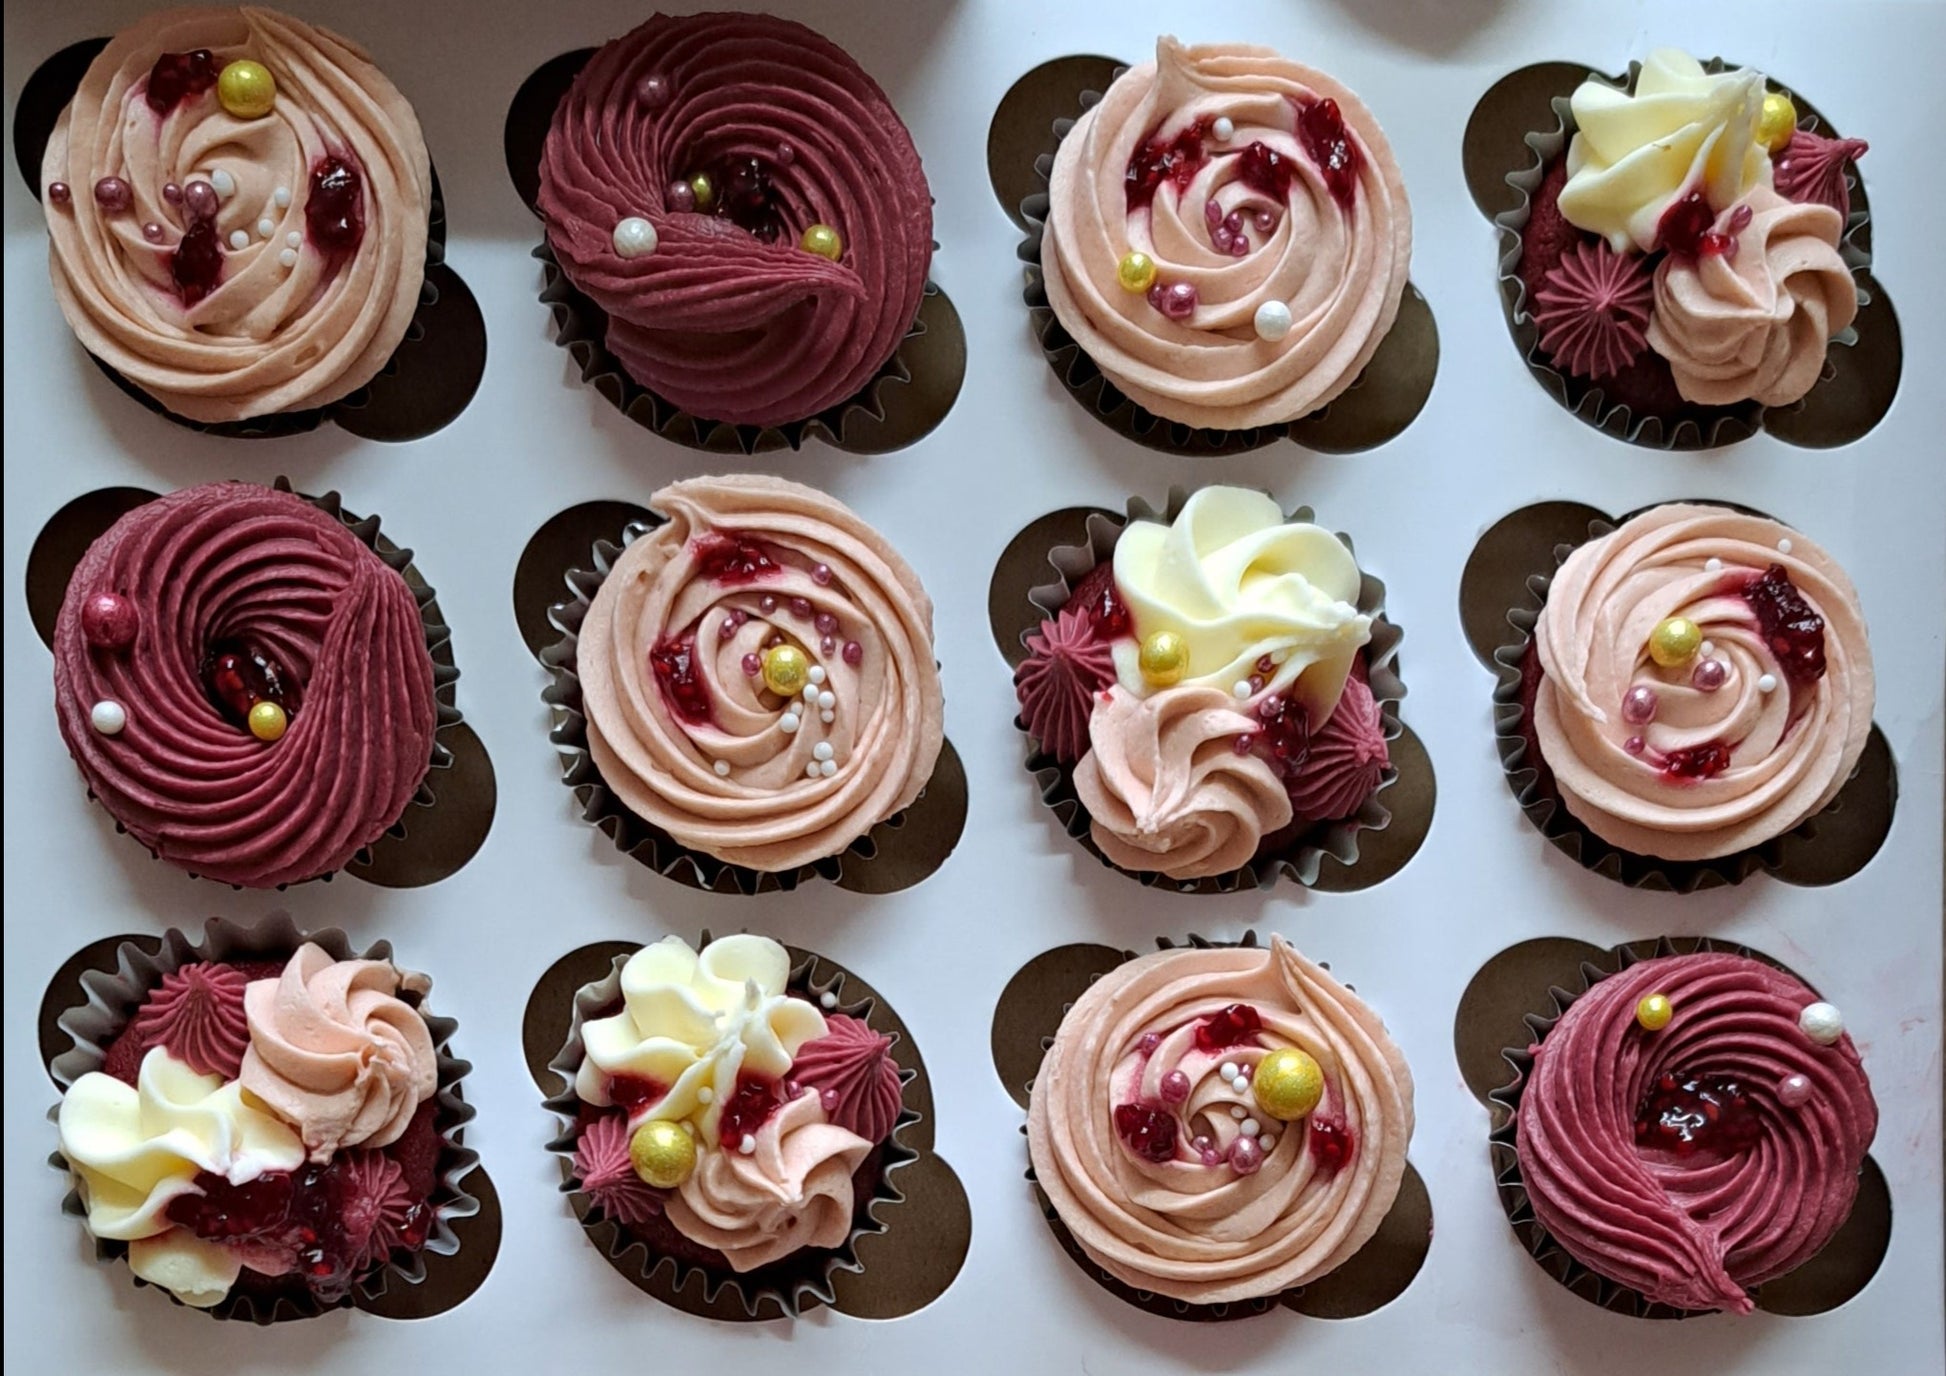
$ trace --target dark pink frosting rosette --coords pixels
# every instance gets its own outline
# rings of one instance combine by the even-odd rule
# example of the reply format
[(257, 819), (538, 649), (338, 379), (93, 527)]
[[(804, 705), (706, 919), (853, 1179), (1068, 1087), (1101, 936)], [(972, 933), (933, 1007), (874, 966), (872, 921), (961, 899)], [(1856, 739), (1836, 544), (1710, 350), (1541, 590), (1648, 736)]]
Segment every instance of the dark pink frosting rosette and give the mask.
[[(406, 581), (338, 519), (288, 492), (242, 483), (217, 483), (185, 489), (132, 510), (92, 545), (72, 575), (54, 634), (56, 710), (63, 737), (92, 792), (120, 824), (158, 856), (206, 878), (252, 887), (270, 887), (332, 872), (382, 835), (403, 813), (430, 767), (437, 714), (434, 669), (417, 601)], [(229, 646), (270, 660), (284, 686), (289, 720), (280, 739), (263, 741), (222, 705), (207, 672), (211, 658)], [(118, 707), (125, 724), (105, 732), (95, 710), (102, 703)]]
[[(875, 82), (844, 51), (800, 24), (764, 15), (657, 16), (596, 52), (558, 105), (544, 148), (538, 201), (550, 247), (570, 281), (608, 314), (607, 346), (635, 380), (692, 415), (737, 424), (773, 425), (806, 419), (858, 395), (892, 355), (918, 313), (931, 253), (930, 191), (910, 135)], [(843, 248), (835, 261), (801, 247), (801, 235), (815, 224), (836, 230)], [(618, 248), (617, 226), (634, 218), (648, 223), (653, 247)], [(700, 173), (715, 188), (705, 204), (679, 190)]]

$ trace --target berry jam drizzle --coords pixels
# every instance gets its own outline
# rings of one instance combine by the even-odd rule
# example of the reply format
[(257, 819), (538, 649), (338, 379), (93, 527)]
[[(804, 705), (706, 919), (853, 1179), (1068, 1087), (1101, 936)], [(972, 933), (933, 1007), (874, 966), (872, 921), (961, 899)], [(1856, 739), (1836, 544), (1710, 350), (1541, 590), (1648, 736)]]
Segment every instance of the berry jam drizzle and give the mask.
[(1238, 157), (1238, 175), (1245, 185), (1279, 205), (1287, 203), (1294, 172), (1286, 157), (1262, 142), (1256, 141), (1247, 146)]
[(728, 585), (749, 584), (781, 573), (781, 567), (773, 561), (757, 541), (739, 534), (710, 532), (698, 537), (691, 545), (699, 573), (704, 577)]
[(1750, 224), (1754, 214), (1747, 204), (1739, 205), (1731, 214), (1727, 232), (1713, 230), (1716, 214), (1700, 191), (1693, 191), (1671, 204), (1658, 222), (1656, 244), (1680, 258), (1692, 259), (1718, 255), (1734, 259), (1739, 249), (1738, 235)]
[(1116, 1131), (1132, 1154), (1143, 1160), (1160, 1163), (1172, 1160), (1176, 1153), (1178, 1133), (1176, 1118), (1164, 1109), (1144, 1104), (1129, 1103), (1117, 1106), (1113, 1114)]
[(1170, 138), (1153, 138), (1138, 148), (1130, 160), (1125, 175), (1127, 208), (1134, 210), (1150, 206), (1159, 187), (1166, 180), (1172, 182), (1179, 196), (1208, 159), (1205, 142), (1212, 120), (1205, 118), (1195, 121)]
[(629, 1074), (619, 1074), (608, 1078), (604, 1087), (611, 1102), (631, 1112), (641, 1106), (657, 1102), (667, 1094), (669, 1087), (648, 1077)]
[(1712, 1077), (1690, 1077), (1679, 1080), (1675, 1074), (1662, 1074), (1642, 1100), (1635, 1117), (1634, 1136), (1638, 1146), (1656, 1148), (1684, 1157), (1704, 1150), (1726, 1156), (1754, 1145), (1761, 1132), (1753, 1105), (1735, 1080)]
[(1243, 1043), (1261, 1030), (1261, 1017), (1254, 1008), (1246, 1004), (1236, 1003), (1226, 1007), (1210, 1017), (1197, 1027), (1195, 1037), (1196, 1046), (1204, 1052), (1212, 1052)]
[(1112, 563), (1104, 563), (1096, 566), (1075, 585), (1071, 594), (1071, 603), (1084, 610), (1098, 639), (1109, 640), (1129, 634), (1133, 625), (1130, 614), (1114, 588)]
[(1763, 636), (1775, 654), (1785, 675), (1796, 682), (1811, 683), (1824, 675), (1826, 666), (1823, 618), (1812, 609), (1789, 578), (1782, 564), (1772, 563), (1763, 575), (1753, 579), (1742, 592), (1756, 617)]
[(328, 257), (348, 257), (360, 244), (365, 224), (362, 177), (353, 162), (328, 154), (313, 167), (304, 211), (310, 242)]
[(713, 169), (709, 174), (718, 194), (712, 213), (719, 218), (726, 218), (765, 243), (774, 242), (783, 236), (785, 228), (780, 202), (767, 167), (757, 158), (738, 159)]
[[(1344, 123), (1337, 102), (1326, 98), (1301, 107), (1298, 116), (1298, 136), (1306, 152), (1320, 169), (1327, 187), (1340, 206), (1348, 212), (1355, 202), (1362, 158)], [(1288, 188), (1287, 173), (1284, 186)]]
[(301, 691), (294, 677), (262, 646), (245, 638), (224, 638), (211, 645), (201, 666), (201, 677), (211, 702), (236, 726), (247, 729), (250, 709), (262, 701), (274, 702), (292, 719), (301, 706)]
[(781, 1105), (776, 1082), (751, 1076), (740, 1076), (735, 1090), (723, 1106), (719, 1122), (719, 1142), (724, 1149), (737, 1150), (745, 1137), (754, 1135), (762, 1125)]
[(679, 718), (690, 724), (707, 724), (711, 719), (711, 697), (700, 676), (696, 652), (696, 637), (692, 631), (661, 641), (649, 654), (650, 666), (666, 699)]
[(1308, 1146), (1319, 1170), (1327, 1174), (1335, 1173), (1350, 1161), (1354, 1148), (1354, 1137), (1348, 1126), (1340, 1121), (1313, 1113), (1309, 1120), (1308, 1133)]
[(1308, 756), (1310, 730), (1307, 710), (1285, 694), (1264, 698), (1255, 711), (1261, 725), (1254, 735), (1254, 751), (1267, 762), (1279, 777), (1287, 781), (1295, 777)]
[(215, 86), (219, 71), (211, 50), (200, 49), (185, 53), (163, 53), (156, 61), (150, 72), (145, 93), (146, 102), (157, 114), (165, 117), (186, 100), (204, 94)]
[(1711, 778), (1727, 769), (1731, 762), (1731, 748), (1726, 742), (1710, 741), (1702, 744), (1669, 752), (1663, 760), (1662, 771), (1668, 778), (1684, 780), (1699, 780)]
[(190, 224), (170, 256), (171, 276), (178, 296), (185, 308), (192, 307), (211, 293), (221, 280), (223, 261), (222, 242), (212, 220), (197, 220)]

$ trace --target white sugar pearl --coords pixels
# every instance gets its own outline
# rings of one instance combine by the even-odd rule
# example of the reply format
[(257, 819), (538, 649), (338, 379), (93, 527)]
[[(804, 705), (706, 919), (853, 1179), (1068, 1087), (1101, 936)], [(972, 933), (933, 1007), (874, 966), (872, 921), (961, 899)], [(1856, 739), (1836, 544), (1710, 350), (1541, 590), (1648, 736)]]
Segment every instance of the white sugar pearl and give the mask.
[(1277, 1140), (1275, 1135), (1266, 1132), (1260, 1135), (1258, 1140), (1260, 1148), (1268, 1155), (1275, 1147)]
[(727, 777), (731, 771), (731, 767), (728, 761), (724, 760), (716, 760), (713, 766), (714, 772), (720, 777)]
[(738, 1149), (741, 1154), (748, 1155), (755, 1153), (756, 1139), (751, 1135), (745, 1134), (739, 1144)]
[(1293, 326), (1292, 312), (1285, 302), (1278, 300), (1267, 300), (1258, 307), (1254, 317), (1254, 327), (1259, 338), (1271, 342), (1281, 341), (1289, 334)]
[(1233, 1118), (1240, 1121), (1244, 1119), (1247, 1115), (1245, 1109), (1240, 1106), (1232, 1106), (1230, 1111)]
[(1252, 687), (1248, 680), (1238, 680), (1233, 686), (1233, 692), (1235, 697), (1240, 700), (1247, 700), (1252, 694)]
[(817, 761), (807, 762), (805, 774), (807, 778), (815, 779), (820, 777), (820, 766)]
[(826, 671), (821, 665), (814, 665), (809, 669), (807, 677), (810, 683), (814, 685), (821, 685), (826, 681), (827, 675)]
[(828, 710), (834, 708), (836, 701), (835, 694), (828, 689), (819, 693), (816, 700), (818, 708)]
[(644, 218), (631, 216), (623, 219), (615, 226), (612, 238), (616, 253), (627, 260), (653, 253), (658, 248), (659, 237), (653, 225)]
[(1793, 546), (1793, 542), (1787, 537), (1778, 539), (1777, 548), (1780, 553), (1787, 554), (1791, 553)]
[(1211, 131), (1215, 139), (1220, 142), (1227, 142), (1234, 136), (1235, 128), (1233, 120), (1226, 116), (1217, 118), (1213, 123)]
[(823, 777), (834, 777), (838, 770), (838, 767), (835, 761), (827, 760), (819, 763), (819, 768), (820, 772)]
[(1248, 1137), (1257, 1137), (1261, 1129), (1260, 1124), (1253, 1118), (1247, 1118), (1242, 1121), (1239, 1130), (1242, 1135)]
[(1777, 684), (1776, 676), (1766, 673), (1760, 676), (1757, 683), (1760, 692), (1768, 694), (1776, 690)]
[(268, 240), (275, 234), (275, 222), (271, 219), (266, 217), (259, 220), (257, 227), (259, 237)]
[(801, 722), (797, 714), (788, 712), (780, 716), (779, 725), (780, 729), (786, 734), (795, 734), (800, 728)]
[(1248, 1076), (1239, 1073), (1231, 1082), (1231, 1087), (1237, 1094), (1244, 1094), (1250, 1091), (1250, 1080)]
[(235, 194), (236, 184), (234, 177), (226, 170), (218, 168), (212, 171), (209, 178), (212, 187), (220, 199), (226, 199)]
[(95, 704), (91, 710), (91, 724), (98, 733), (108, 736), (119, 735), (126, 726), (127, 716), (124, 707), (119, 703), (112, 700), (103, 700)]
[(1843, 1019), (1839, 1009), (1831, 1003), (1820, 1001), (1806, 1006), (1800, 1013), (1799, 1022), (1800, 1028), (1809, 1039), (1820, 1045), (1833, 1045), (1844, 1033)]
[(292, 201), (292, 194), (289, 188), (284, 186), (278, 186), (273, 193), (273, 202), (279, 208), (288, 208)]
[(834, 755), (833, 747), (827, 742), (818, 742), (813, 748), (813, 757), (820, 762), (831, 760)]
[(1716, 647), (1713, 641), (1705, 640), (1701, 643), (1699, 654), (1704, 657), (1708, 657), (1714, 655)]
[(835, 720), (835, 712), (830, 710), (824, 710), (820, 712), (820, 721), (826, 724), (832, 724)]
[(1713, 572), (1721, 571), (1723, 564), (1720, 558), (1713, 557), (1706, 560), (1704, 566), (1706, 571)]
[(298, 254), (296, 250), (291, 248), (286, 248), (279, 251), (278, 258), (279, 263), (287, 269), (294, 268), (298, 260)]
[(702, 1086), (696, 1091), (696, 1096), (699, 1103), (708, 1104), (714, 1100), (714, 1090), (709, 1086)]
[(250, 242), (250, 236), (246, 231), (239, 229), (230, 233), (228, 242), (233, 250), (241, 250), (247, 248)]
[(819, 995), (820, 1005), (826, 1009), (836, 1008), (837, 1003), (837, 997), (833, 991), (827, 990)]
[(1236, 1062), (1231, 1061), (1220, 1064), (1219, 1073), (1221, 1078), (1227, 1081), (1232, 1080), (1239, 1074), (1239, 1068)]
[(285, 241), (288, 247), (297, 248), (302, 247), (303, 237), (301, 232), (293, 230), (287, 233), (285, 237)]

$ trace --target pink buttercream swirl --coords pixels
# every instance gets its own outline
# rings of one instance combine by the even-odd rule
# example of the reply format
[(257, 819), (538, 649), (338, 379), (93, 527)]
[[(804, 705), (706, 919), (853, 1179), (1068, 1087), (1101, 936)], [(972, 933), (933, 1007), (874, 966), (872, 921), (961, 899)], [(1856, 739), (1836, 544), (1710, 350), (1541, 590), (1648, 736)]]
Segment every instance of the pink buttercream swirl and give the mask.
[[(1828, 342), (1852, 324), (1858, 308), (1858, 291), (1838, 248), (1845, 218), (1828, 204), (1791, 202), (1760, 185), (1736, 206), (1723, 209), (1714, 231), (1738, 240), (1732, 253), (1668, 254), (1654, 272), (1655, 305), (1648, 326), (1648, 344), (1667, 361), (1682, 397), (1704, 405), (1730, 405), (1753, 400), (1767, 406), (1785, 406), (1806, 395), (1822, 373)], [(1747, 226), (1736, 231), (1733, 219), (1744, 206), (1753, 213)]]
[[(805, 419), (856, 396), (887, 361), (916, 317), (930, 260), (932, 223), (929, 187), (910, 136), (878, 85), (840, 48), (802, 25), (763, 14), (657, 15), (594, 53), (558, 106), (544, 146), (538, 203), (552, 248), (569, 279), (609, 314), (607, 345), (635, 379), (693, 415), (740, 424), (774, 425)], [(718, 198), (731, 195), (731, 174), (755, 160), (771, 187), (754, 231), (672, 196), (671, 187), (700, 173), (712, 176)], [(614, 245), (615, 226), (625, 218), (646, 218), (659, 236), (654, 251), (627, 258)], [(799, 247), (800, 235), (815, 223), (835, 228), (844, 248), (835, 262)]]
[(1534, 319), (1539, 329), (1541, 347), (1570, 375), (1598, 379), (1615, 375), (1632, 364), (1646, 347), (1653, 284), (1644, 259), (1639, 255), (1617, 253), (1600, 240), (1588, 240), (1570, 248), (1535, 291)]
[[(1870, 728), (1874, 697), (1873, 660), (1859, 603), (1848, 577), (1824, 551), (1776, 522), (1717, 507), (1668, 503), (1573, 551), (1552, 579), (1533, 639), (1545, 675), (1535, 695), (1533, 720), (1537, 741), (1570, 813), (1602, 839), (1637, 854), (1684, 862), (1733, 854), (1781, 834), (1826, 807), (1860, 760)], [(1823, 672), (1813, 676), (1767, 633), (1747, 592), (1776, 565), (1822, 625)], [(1677, 616), (1696, 622), (1710, 651), (1667, 669), (1649, 656), (1649, 638), (1660, 621)], [(1688, 752), (1721, 746), (1728, 766), (1703, 777), (1684, 777), (1675, 765)], [(1646, 690), (1657, 704), (1651, 721), (1630, 721), (1623, 702), (1636, 689)], [(1706, 689), (1696, 675), (1706, 659), (1724, 670), (1719, 686)]]
[(578, 1137), (574, 1154), (574, 1173), (580, 1187), (606, 1215), (624, 1225), (643, 1225), (663, 1212), (663, 1195), (640, 1178), (633, 1168), (630, 1152), (630, 1132), (626, 1113), (607, 1112), (589, 1122)]
[[(1272, 1296), (1330, 1273), (1368, 1242), (1397, 1197), (1413, 1123), (1411, 1072), (1378, 1017), (1356, 997), (1279, 937), (1269, 947), (1172, 950), (1129, 961), (1095, 981), (1067, 1013), (1033, 1083), (1027, 1132), (1036, 1179), (1081, 1248), (1110, 1274), (1136, 1288), (1199, 1305)], [(1247, 1077), (1265, 1054), (1282, 1047), (1298, 1047), (1315, 1058), (1324, 1075), (1324, 1096), (1308, 1119), (1270, 1125), (1274, 1141), (1255, 1171), (1240, 1173), (1226, 1161), (1244, 1130), (1232, 1107), (1261, 1116), (1250, 1090), (1239, 1092), (1220, 1072), (1227, 1061)], [(1173, 1147), (1159, 1160), (1136, 1154), (1118, 1135), (1113, 1109), (1130, 1103), (1160, 1108), (1176, 1125)], [(1255, 1011), (1261, 1026), (1237, 1040), (1205, 1048), (1198, 1030), (1238, 1002)], [(1316, 1148), (1310, 1124), (1327, 1118), (1351, 1151), (1332, 1168)], [(1188, 1092), (1173, 1103), (1163, 1081), (1180, 1074)]]
[[(1049, 303), (1065, 329), (1109, 379), (1138, 405), (1172, 420), (1226, 431), (1295, 420), (1326, 404), (1354, 382), (1392, 326), (1404, 291), (1411, 246), (1411, 219), (1402, 177), (1376, 120), (1358, 98), (1333, 78), (1263, 48), (1235, 44), (1188, 47), (1163, 37), (1154, 60), (1124, 72), (1060, 143), (1052, 170), (1042, 264)], [(1146, 204), (1130, 194), (1127, 169), (1142, 148), (1200, 130), (1200, 163), (1183, 186), (1166, 182)], [(1186, 290), (1192, 306), (1178, 317), (1118, 281), (1118, 266), (1134, 250), (1152, 258), (1158, 291)], [(1306, 112), (1335, 102), (1346, 152), (1321, 162), (1303, 128)], [(1292, 327), (1276, 339), (1259, 336), (1255, 315), (1270, 301), (1287, 306)], [(1218, 118), (1234, 126), (1226, 143), (1213, 134)]]
[(197, 962), (169, 972), (136, 1013), (125, 1034), (146, 1047), (160, 1046), (197, 1072), (229, 1080), (237, 1078), (248, 1044), (248, 1027), (243, 1000), (249, 980), (238, 968), (220, 963)]
[(1309, 737), (1309, 747), (1301, 768), (1286, 782), (1295, 816), (1316, 821), (1350, 818), (1377, 789), (1390, 762), (1381, 712), (1361, 667), (1350, 674), (1332, 716)]
[(833, 1123), (874, 1144), (889, 1138), (903, 1103), (903, 1084), (898, 1066), (888, 1053), (893, 1039), (872, 1030), (866, 1023), (841, 1013), (826, 1014), (827, 1035), (801, 1046), (792, 1064), (790, 1078), (816, 1090), (825, 1115)]
[[(1575, 1260), (1657, 1302), (1692, 1310), (1750, 1311), (1749, 1289), (1798, 1267), (1821, 1249), (1848, 1218), (1879, 1115), (1856, 1048), (1847, 1035), (1830, 1047), (1813, 1043), (1799, 1028), (1799, 1013), (1818, 997), (1798, 979), (1760, 962), (1724, 952), (1645, 960), (1599, 982), (1572, 1004), (1536, 1048), (1517, 1112), (1517, 1143), (1523, 1185), (1539, 1222)], [(1637, 1139), (1637, 1116), (1664, 1078), (1679, 1083), (1698, 1077), (1735, 1084), (1755, 1124), (1717, 1150), (1706, 1133), (1685, 1153)], [(1669, 998), (1674, 1017), (1661, 1031), (1645, 1034), (1635, 1020), (1639, 1000), (1656, 992)], [(1810, 1096), (1795, 1108), (1781, 1101), (1778, 1087), (1790, 1076), (1806, 1077)]]
[(1095, 694), (1115, 680), (1114, 658), (1109, 643), (1099, 635), (1090, 614), (1077, 597), (1026, 639), (1028, 655), (1015, 672), (1014, 683), (1024, 726), (1046, 751), (1063, 764), (1078, 761), (1089, 749), (1089, 721)]

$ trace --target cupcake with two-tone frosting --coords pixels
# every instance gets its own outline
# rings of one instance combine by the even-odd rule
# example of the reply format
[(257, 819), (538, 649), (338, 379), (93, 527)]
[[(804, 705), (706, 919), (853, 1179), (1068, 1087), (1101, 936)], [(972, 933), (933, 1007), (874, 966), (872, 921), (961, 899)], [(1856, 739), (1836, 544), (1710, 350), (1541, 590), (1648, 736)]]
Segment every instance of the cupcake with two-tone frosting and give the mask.
[(104, 364), (176, 415), (199, 423), (225, 423), (314, 409), (344, 398), (375, 378), (405, 337), (421, 299), (433, 187), (428, 155), (413, 109), (361, 49), (336, 35), (271, 10), (243, 7), (176, 9), (151, 14), (117, 35), (92, 62), (47, 143), (38, 175), (51, 241), (50, 265), (56, 299), (81, 343)]

